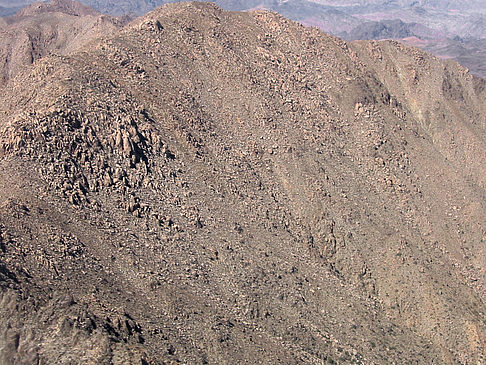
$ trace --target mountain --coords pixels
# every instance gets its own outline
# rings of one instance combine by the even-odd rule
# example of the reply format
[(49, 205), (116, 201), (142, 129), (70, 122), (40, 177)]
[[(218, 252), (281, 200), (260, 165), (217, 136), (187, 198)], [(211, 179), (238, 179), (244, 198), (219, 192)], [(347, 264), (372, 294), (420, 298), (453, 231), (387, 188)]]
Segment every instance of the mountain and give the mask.
[(369, 22), (363, 23), (354, 28), (350, 33), (343, 33), (344, 38), (351, 40), (374, 40), (404, 38), (414, 36), (413, 28), (418, 24), (414, 23), (405, 23), (398, 19), (393, 20), (386, 20), (379, 22)]
[(446, 59), (452, 58), (464, 65), (467, 65), (470, 71), (475, 74), (484, 76), (486, 73), (486, 40), (473, 38), (463, 39), (459, 37), (449, 38), (444, 38), (424, 40), (413, 36), (411, 37), (402, 39), (401, 41), (412, 46), (419, 46), (427, 51)]
[(316, 0), (314, 1), (325, 5), (350, 7), (355, 6), (371, 6), (385, 8), (404, 8), (408, 7), (415, 8), (428, 8), (444, 10), (451, 10), (463, 9), (470, 10), (478, 8), (480, 9), (484, 9), (484, 2), (481, 0)]
[[(273, 0), (216, 0), (217, 4), (227, 10), (239, 10), (266, 9), (276, 11), (288, 18), (298, 21), (307, 26), (316, 26), (327, 32), (343, 37), (348, 40), (365, 39), (397, 39), (408, 45), (414, 44), (428, 51), (441, 50), (437, 55), (446, 58), (454, 58), (478, 76), (486, 77), (484, 57), (485, 50), (480, 41), (486, 37), (486, 7), (484, 1), (476, 0), (467, 1), (365, 0), (360, 1), (296, 0), (277, 1)], [(143, 15), (159, 6), (175, 0), (119, 0), (115, 2), (106, 0), (83, 0), (84, 3), (96, 9), (102, 13), (118, 15)], [(10, 15), (33, 0), (0, 0), (0, 16)], [(460, 43), (456, 42), (457, 37), (468, 40)]]
[(103, 15), (90, 8), (78, 3), (67, 0), (55, 0), (50, 3), (38, 3), (26, 7), (12, 17), (4, 18), (0, 25), (0, 30), (2, 34), (0, 38), (0, 87), (9, 79), (13, 77), (40, 58), (50, 54), (66, 55), (95, 39), (99, 38), (100, 34), (108, 35), (121, 28), (126, 21), (110, 16)]
[(13, 15), (26, 6), (33, 2), (33, 1), (26, 0), (28, 1), (18, 0), (0, 0), (0, 17), (4, 17)]
[[(486, 45), (485, 40), (482, 36), (486, 28), (468, 26), (463, 28), (468, 31), (459, 31), (455, 33), (466, 34), (464, 38), (451, 33), (446, 33), (426, 27), (418, 23), (405, 23), (398, 19), (394, 20), (387, 20), (367, 22), (358, 25), (349, 31), (344, 31), (338, 34), (345, 39), (350, 40), (369, 40), (394, 39), (399, 40), (403, 43), (412, 46), (419, 47), (440, 57), (446, 59), (453, 58), (461, 64), (468, 67), (471, 72), (482, 77), (486, 77), (486, 59), (484, 56), (486, 52)], [(467, 35), (473, 33), (475, 29), (482, 29), (473, 36)]]
[(99, 36), (65, 54), (47, 54), (6, 81), (0, 100), (0, 364), (96, 364), (281, 364), (356, 363), (477, 364), (485, 360), (486, 210), (486, 83), (454, 62), (447, 62), (395, 41), (361, 41), (348, 43), (313, 28), (306, 28), (269, 11), (227, 12), (208, 2), (168, 4), (108, 35), (100, 31)]
[(4, 7), (0, 6), (0, 17), (4, 17), (13, 15), (19, 11), (20, 9), (21, 11), (21, 7)]

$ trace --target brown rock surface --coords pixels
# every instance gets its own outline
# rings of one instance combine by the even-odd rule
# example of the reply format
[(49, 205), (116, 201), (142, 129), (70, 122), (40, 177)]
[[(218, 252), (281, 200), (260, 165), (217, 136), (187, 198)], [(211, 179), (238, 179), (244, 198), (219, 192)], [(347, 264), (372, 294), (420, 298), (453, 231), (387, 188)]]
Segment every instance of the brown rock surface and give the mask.
[(485, 362), (486, 171), (482, 163), (486, 149), (485, 83), (459, 66), (393, 42), (348, 43), (264, 11), (245, 13), (225, 12), (211, 4), (189, 3), (163, 6), (108, 38), (90, 43), (65, 56), (52, 55), (19, 72), (0, 97), (0, 280), (1, 289), (0, 344), (3, 363), (92, 363), (285, 364), (356, 363), (476, 364)]

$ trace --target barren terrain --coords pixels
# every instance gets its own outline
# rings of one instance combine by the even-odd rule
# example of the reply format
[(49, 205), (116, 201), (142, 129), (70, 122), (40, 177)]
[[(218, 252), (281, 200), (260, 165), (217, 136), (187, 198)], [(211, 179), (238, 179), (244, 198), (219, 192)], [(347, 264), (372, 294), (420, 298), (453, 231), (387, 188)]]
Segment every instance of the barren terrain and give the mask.
[[(228, 12), (208, 3), (168, 4), (107, 35), (104, 30), (62, 53), (46, 53), (29, 67), (20, 66), (12, 77), (6, 78), (0, 98), (0, 361), (4, 364), (320, 364), (482, 364), (486, 359), (486, 243), (486, 83), (458, 65), (394, 41), (361, 41), (350, 43), (266, 11)], [(82, 14), (80, 20), (99, 15)]]

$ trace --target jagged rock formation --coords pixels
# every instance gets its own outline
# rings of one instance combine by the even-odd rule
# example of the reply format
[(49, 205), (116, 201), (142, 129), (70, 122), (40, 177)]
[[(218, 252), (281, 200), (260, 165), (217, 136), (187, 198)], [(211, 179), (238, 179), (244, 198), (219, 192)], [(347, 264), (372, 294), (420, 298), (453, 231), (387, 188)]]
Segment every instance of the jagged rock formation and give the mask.
[(477, 364), (485, 361), (486, 170), (485, 166), (486, 84), (455, 63), (444, 63), (430, 55), (392, 41), (349, 43), (268, 12), (228, 13), (210, 4), (188, 3), (165, 6), (132, 23), (111, 37), (93, 42), (68, 55), (45, 57), (10, 80), (0, 98), (0, 256), (1, 312), (0, 354), (2, 363), (103, 363), (280, 364), (359, 363)]
[(0, 87), (8, 79), (15, 76), (19, 71), (30, 65), (40, 58), (53, 53), (63, 55), (70, 53), (103, 34), (108, 35), (121, 28), (126, 21), (111, 16), (103, 15), (90, 8), (79, 3), (68, 0), (55, 0), (49, 3), (38, 3), (28, 6), (13, 16), (0, 20)]

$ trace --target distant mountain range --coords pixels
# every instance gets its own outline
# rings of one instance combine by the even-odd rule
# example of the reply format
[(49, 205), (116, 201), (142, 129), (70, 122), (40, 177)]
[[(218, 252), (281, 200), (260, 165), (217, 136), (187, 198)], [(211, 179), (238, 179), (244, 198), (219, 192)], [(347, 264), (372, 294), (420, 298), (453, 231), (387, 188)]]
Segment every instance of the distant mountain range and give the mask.
[(21, 11), (21, 7), (6, 7), (0, 6), (0, 17), (5, 17), (13, 15), (19, 11), (20, 9)]

